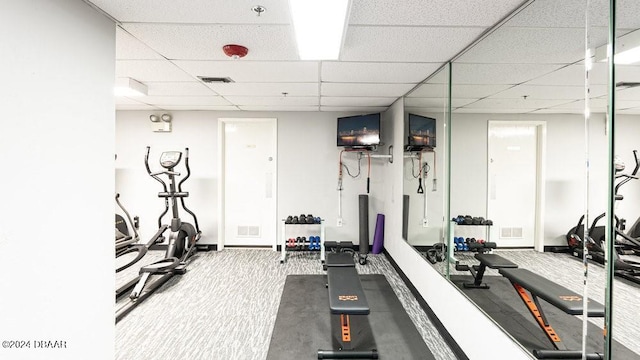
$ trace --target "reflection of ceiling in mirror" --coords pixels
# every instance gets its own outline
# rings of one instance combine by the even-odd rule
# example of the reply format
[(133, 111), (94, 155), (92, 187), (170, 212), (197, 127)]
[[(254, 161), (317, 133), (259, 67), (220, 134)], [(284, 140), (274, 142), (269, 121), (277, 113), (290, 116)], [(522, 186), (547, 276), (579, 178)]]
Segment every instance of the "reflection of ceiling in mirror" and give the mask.
[[(452, 112), (457, 113), (582, 113), (584, 109), (584, 97), (585, 71), (583, 63), (585, 48), (585, 0), (535, 0), (493, 32), (458, 58), (452, 65)], [(589, 15), (589, 40), (593, 47), (607, 42), (608, 30), (608, 0), (591, 0)], [(605, 112), (608, 76), (607, 63), (596, 63), (589, 75), (591, 100), (589, 104), (592, 112)], [(640, 27), (640, 0), (620, 0), (618, 4), (617, 32), (619, 36)], [(616, 107), (623, 113), (629, 114), (640, 113), (640, 90), (636, 88), (618, 89)], [(640, 64), (617, 66), (617, 81), (640, 82)], [(434, 91), (426, 83), (409, 95), (422, 98), (436, 97)], [(432, 102), (424, 100), (425, 107)], [(412, 104), (419, 107), (417, 99)], [(470, 102), (464, 100), (477, 99)]]

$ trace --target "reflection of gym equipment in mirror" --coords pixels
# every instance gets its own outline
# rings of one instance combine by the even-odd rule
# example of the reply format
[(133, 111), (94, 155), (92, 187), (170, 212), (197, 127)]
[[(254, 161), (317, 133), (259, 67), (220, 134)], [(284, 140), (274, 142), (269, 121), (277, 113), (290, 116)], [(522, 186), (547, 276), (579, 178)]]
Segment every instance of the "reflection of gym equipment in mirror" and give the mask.
[[(434, 241), (424, 238), (426, 234), (420, 229), (429, 228), (429, 192), (437, 192), (436, 165), (436, 158), (437, 156), (435, 148), (423, 147), (419, 148), (413, 147), (413, 151), (404, 153), (404, 164), (405, 172), (404, 180), (403, 213), (402, 234), (403, 238), (413, 245), (417, 239), (420, 245), (425, 242), (430, 242), (432, 247)], [(429, 249), (420, 246), (419, 251), (426, 251)], [(435, 242), (438, 244), (444, 242), (438, 242), (439, 236)], [(428, 183), (430, 177), (431, 183)], [(405, 149), (409, 148), (405, 145)]]
[[(449, 218), (464, 211), (481, 214), (486, 211), (490, 190), (484, 154), (487, 150), (487, 131), (490, 121), (528, 121), (546, 123), (546, 137), (539, 148), (547, 162), (539, 182), (546, 194), (539, 207), (543, 212), (541, 219), (544, 228), (536, 233), (540, 240), (534, 249), (496, 249), (496, 253), (580, 294), (585, 290), (596, 300), (604, 304), (603, 290), (610, 286), (603, 281), (605, 269), (595, 266), (589, 266), (589, 289), (584, 285), (586, 268), (566, 255), (542, 252), (554, 246), (564, 246), (566, 230), (578, 220), (565, 219), (567, 213), (581, 213), (584, 200), (602, 207), (608, 194), (603, 171), (597, 174), (593, 168), (608, 165), (606, 141), (615, 135), (618, 146), (624, 148), (636, 140), (629, 133), (637, 134), (637, 95), (631, 111), (625, 110), (624, 126), (618, 134), (602, 131), (614, 120), (604, 115), (608, 108), (615, 108), (606, 98), (607, 87), (608, 64), (594, 63), (588, 73), (584, 65), (585, 50), (604, 40), (608, 1), (575, 2), (560, 2), (536, 0), (528, 2), (476, 43), (456, 56), (451, 67), (452, 77), (450, 105), (452, 138), (447, 140), (453, 153), (444, 153), (442, 168), (452, 167), (451, 176), (444, 174), (451, 181)], [(637, 321), (629, 320), (635, 308), (617, 304), (635, 304), (636, 288), (623, 281), (615, 281), (615, 288), (625, 296), (616, 295), (616, 308), (606, 304), (616, 325), (607, 328), (607, 339), (634, 339), (623, 343), (635, 356), (628, 356), (617, 347), (620, 358), (636, 358), (640, 352), (636, 341)], [(503, 291), (505, 279), (501, 277), (503, 287), (494, 286), (489, 290), (464, 289), (462, 282), (475, 283), (476, 278), (467, 273), (452, 273), (451, 279), (460, 286), (462, 292), (525, 348), (529, 343), (529, 336), (519, 337), (523, 328), (501, 322), (502, 312), (484, 309), (481, 299), (468, 293), (494, 293), (497, 300), (510, 294)], [(558, 317), (557, 331), (576, 335), (575, 342), (563, 338), (571, 349), (580, 349), (581, 324), (572, 317), (568, 319)], [(440, 93), (434, 84), (421, 84), (423, 99), (407, 96), (411, 106), (406, 112), (413, 111), (418, 100), (423, 100), (422, 108), (435, 107)], [(602, 324), (596, 320), (585, 333), (585, 346), (591, 346), (590, 352), (604, 352), (602, 340)], [(617, 13), (625, 31), (638, 27), (638, 18), (627, 14), (638, 7), (629, 3)], [(628, 81), (637, 74), (637, 66), (624, 66), (615, 70), (620, 80)], [(622, 102), (632, 97), (631, 91), (618, 89), (616, 106), (623, 110)], [(491, 284), (497, 271), (487, 267), (482, 281)], [(585, 174), (584, 148), (589, 148), (589, 180)], [(497, 227), (491, 238), (501, 247), (501, 229)], [(498, 226), (508, 226), (491, 212), (486, 212)], [(627, 200), (620, 205), (636, 210)], [(443, 272), (450, 267), (436, 267)], [(548, 308), (546, 314), (553, 314), (553, 309)], [(516, 146), (509, 151), (521, 151)], [(636, 196), (624, 194), (630, 199)]]
[[(640, 284), (640, 239), (633, 236), (637, 230), (639, 219), (634, 225), (628, 234), (624, 232), (626, 228), (626, 220), (615, 215), (615, 233), (614, 246), (615, 250), (613, 254), (615, 275), (633, 282)], [(607, 214), (603, 213), (594, 219), (586, 232), (583, 224), (585, 216), (581, 216), (577, 225), (570, 230), (566, 237), (572, 255), (581, 258), (585, 255), (582, 238), (586, 239), (586, 257), (604, 266), (606, 257), (605, 252), (605, 227), (597, 225)], [(638, 159), (637, 150), (633, 150), (635, 166), (631, 174), (624, 174), (625, 164), (620, 160), (616, 165), (616, 172), (615, 177), (618, 181), (614, 189), (614, 199), (617, 203), (625, 198), (619, 193), (620, 188), (632, 180), (638, 180), (637, 174), (640, 167), (640, 159)]]

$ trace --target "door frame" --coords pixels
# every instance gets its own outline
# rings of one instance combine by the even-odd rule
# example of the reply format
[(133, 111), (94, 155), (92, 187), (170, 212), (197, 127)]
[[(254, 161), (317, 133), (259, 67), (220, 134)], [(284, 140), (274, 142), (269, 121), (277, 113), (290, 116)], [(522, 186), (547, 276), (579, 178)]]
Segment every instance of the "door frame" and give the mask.
[(490, 186), (489, 156), (490, 154), (490, 130), (492, 125), (532, 125), (536, 127), (536, 190), (535, 201), (534, 224), (534, 250), (540, 252), (544, 252), (544, 239), (545, 198), (546, 160), (546, 141), (547, 125), (546, 121), (524, 120), (489, 120), (487, 126), (487, 171), (486, 212), (489, 217)]
[(219, 176), (218, 187), (218, 210), (217, 247), (218, 251), (223, 250), (225, 245), (225, 186), (225, 129), (228, 124), (254, 122), (252, 123), (265, 122), (273, 123), (273, 136), (275, 152), (274, 160), (275, 172), (274, 170), (273, 211), (272, 219), (274, 226), (272, 237), (273, 238), (272, 249), (276, 252), (278, 243), (277, 234), (278, 229), (277, 222), (278, 196), (277, 197), (278, 183), (278, 163), (277, 148), (278, 150), (277, 118), (218, 118), (218, 172)]

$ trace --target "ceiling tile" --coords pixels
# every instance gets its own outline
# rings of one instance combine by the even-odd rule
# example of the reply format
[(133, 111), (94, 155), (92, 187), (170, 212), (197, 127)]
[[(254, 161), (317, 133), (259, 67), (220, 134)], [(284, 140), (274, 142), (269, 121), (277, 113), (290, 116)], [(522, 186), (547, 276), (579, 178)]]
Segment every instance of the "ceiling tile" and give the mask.
[[(413, 97), (405, 99), (405, 106), (412, 107), (417, 107), (426, 108), (424, 107), (433, 108), (437, 108), (444, 109), (447, 105), (446, 98), (422, 98)], [(452, 107), (461, 107), (479, 100), (477, 99), (470, 99), (456, 98), (452, 100)]]
[(437, 1), (409, 0), (397, 1), (381, 0), (353, 0), (350, 15), (349, 24), (388, 25), (415, 25), (422, 26), (426, 24), (437, 26), (472, 26), (489, 27), (498, 21), (519, 6), (522, 0), (504, 0), (500, 1), (490, 0), (476, 0), (472, 1), (462, 0)]
[(306, 112), (310, 111), (317, 112), (319, 108), (318, 106), (290, 106), (280, 105), (282, 106), (274, 105), (247, 105), (243, 106), (239, 106), (240, 109), (244, 111), (302, 111)]
[(512, 109), (516, 109), (520, 108), (525, 109), (532, 109), (545, 108), (567, 103), (570, 102), (566, 100), (550, 99), (527, 99), (525, 100), (521, 98), (511, 99), (497, 99), (485, 98), (473, 103), (467, 107), (476, 109), (483, 108), (498, 109), (503, 108)]
[[(571, 65), (558, 69), (557, 70), (531, 80), (526, 83), (529, 85), (543, 85), (566, 86), (584, 86), (585, 78), (585, 70), (584, 65)], [(589, 75), (590, 84), (595, 85), (606, 85), (608, 80), (607, 73), (607, 66), (603, 63), (595, 63)]]
[(194, 81), (195, 79), (167, 60), (116, 60), (116, 77), (129, 77), (141, 82), (183, 81)]
[(202, 83), (197, 81), (191, 82), (147, 82), (148, 90), (148, 95), (153, 96), (210, 96), (217, 95), (214, 91), (206, 86)]
[(123, 30), (119, 26), (116, 29), (116, 59), (120, 60), (129, 59), (163, 59), (162, 57), (142, 42)]
[(632, 108), (628, 109), (620, 110), (617, 111), (617, 114), (630, 115), (640, 115), (640, 107), (636, 107), (638, 108)]
[(386, 111), (388, 107), (363, 106), (321, 106), (320, 109), (321, 111), (332, 112), (357, 112), (358, 114), (375, 113)]
[(616, 82), (640, 82), (640, 64), (633, 65), (616, 65)]
[[(584, 111), (585, 105), (584, 100), (579, 100), (570, 102), (550, 107), (553, 109), (572, 109), (577, 110), (581, 112)], [(591, 99), (589, 103), (592, 112), (598, 112), (607, 107), (607, 99)]]
[[(583, 28), (524, 28), (502, 27), (491, 34), (456, 60), (457, 62), (474, 63), (549, 64), (571, 64), (584, 58), (585, 32)], [(606, 42), (607, 36), (607, 29), (594, 29), (590, 35), (592, 43)]]
[(318, 83), (314, 83), (308, 82), (310, 83), (208, 83), (206, 85), (217, 93), (225, 96), (229, 95), (250, 96), (281, 96), (284, 91), (290, 96), (296, 97), (303, 96), (319, 96), (319, 87)]
[[(563, 27), (584, 28), (585, 24), (585, 10), (586, 2), (583, 0), (537, 0), (530, 5), (507, 23), (506, 26), (539, 27)], [(619, 28), (640, 28), (640, 3), (636, 0), (617, 0), (617, 7), (618, 9), (616, 21)], [(608, 27), (609, 1), (589, 1), (589, 21), (590, 27)]]
[(361, 96), (384, 97), (399, 97), (404, 95), (416, 85), (414, 84), (382, 84), (370, 83), (366, 84), (360, 83), (322, 83), (321, 88), (321, 92), (322, 96)]
[(447, 113), (441, 108), (419, 107), (406, 107), (405, 105), (405, 113), (420, 113), (424, 114), (443, 115), (443, 116)]
[(425, 83), (419, 85), (413, 89), (410, 93), (405, 96), (410, 97), (429, 97), (438, 98), (445, 97), (448, 92), (448, 88), (447, 84), (429, 83)]
[(516, 85), (551, 72), (561, 67), (563, 65), (541, 64), (477, 64), (455, 63), (452, 66), (452, 82), (454, 89), (457, 84), (509, 84)]
[(633, 100), (620, 100), (616, 99), (616, 109), (624, 109), (631, 108), (640, 107), (640, 98), (637, 98)]
[(538, 109), (534, 111), (533, 111), (529, 113), (538, 114), (583, 114), (583, 110), (577, 109), (552, 108), (548, 108), (544, 109)]
[(512, 114), (519, 114), (532, 112), (537, 109), (531, 108), (469, 108), (463, 107), (465, 108), (458, 108), (451, 111), (454, 113), (486, 113), (490, 114), (492, 113), (499, 114), (503, 113)]
[(223, 53), (223, 46), (229, 44), (238, 44), (248, 48), (248, 54), (242, 60), (299, 60), (298, 54), (292, 26), (286, 25), (224, 25), (186, 24), (152, 24), (126, 23), (121, 25), (129, 32), (168, 59), (209, 60), (229, 60), (230, 58)]
[(289, 62), (268, 62), (244, 61), (244, 58), (237, 61), (175, 61), (174, 63), (188, 73), (195, 77), (199, 76), (218, 77), (229, 77), (236, 82), (254, 83), (261, 82), (277, 83), (284, 82), (318, 82), (318, 62), (307, 61)]
[(232, 105), (222, 97), (218, 96), (148, 96), (143, 98), (143, 102), (150, 104), (159, 106), (180, 105)]
[(482, 98), (490, 96), (512, 87), (512, 85), (477, 85), (455, 84), (452, 88), (452, 98)]
[(248, 96), (227, 96), (226, 99), (232, 103), (239, 106), (311, 106), (318, 106), (318, 97), (298, 97), (286, 96), (288, 97), (280, 96), (275, 97), (257, 96), (250, 97)]
[(256, 4), (245, 1), (207, 0), (138, 0), (134, 1), (128, 0), (89, 0), (94, 4), (121, 22), (156, 22), (179, 23), (206, 23), (239, 24), (289, 24), (290, 13), (287, 1), (266, 1), (263, 5), (268, 10), (259, 16), (250, 9)]
[(386, 63), (364, 62), (345, 62), (323, 61), (321, 65), (322, 82), (347, 83), (412, 83), (416, 84), (422, 81), (439, 68), (442, 65), (438, 63)]
[[(509, 88), (514, 85), (477, 85), (455, 84), (452, 87), (452, 98), (484, 98)], [(420, 85), (406, 97), (445, 97), (448, 91), (448, 86), (445, 84), (434, 84), (429, 83)]]
[[(585, 90), (584, 86), (558, 86), (536, 85), (519, 85), (490, 96), (490, 98), (497, 98), (510, 99), (527, 97), (527, 99), (558, 99), (575, 100), (584, 99), (585, 95)], [(592, 97), (597, 97), (606, 94), (606, 86), (602, 85), (593, 85), (590, 90)]]
[(636, 100), (640, 99), (640, 86), (637, 87), (629, 88), (621, 90), (616, 91), (616, 101), (625, 100)]
[(235, 111), (239, 110), (238, 107), (231, 105), (165, 105), (161, 106), (157, 106), (164, 110), (181, 111), (181, 110), (192, 111)]
[(326, 106), (363, 106), (384, 107), (389, 106), (395, 102), (398, 99), (394, 97), (321, 97), (321, 105)]
[(450, 59), (482, 33), (483, 28), (459, 28), (451, 27), (445, 28), (423, 27), (387, 27), (353, 26), (348, 28), (340, 56), (340, 60), (351, 61), (425, 62), (444, 62)]

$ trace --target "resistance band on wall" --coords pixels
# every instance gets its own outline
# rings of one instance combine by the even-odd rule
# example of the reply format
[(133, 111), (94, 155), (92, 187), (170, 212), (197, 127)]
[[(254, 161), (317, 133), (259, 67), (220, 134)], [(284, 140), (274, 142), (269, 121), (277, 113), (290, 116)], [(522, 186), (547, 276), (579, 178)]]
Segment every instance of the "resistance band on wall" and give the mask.
[[(412, 166), (412, 176), (418, 179), (418, 186), (417, 193), (422, 194), (424, 193), (423, 182), (423, 178), (425, 187), (427, 185), (426, 180), (431, 170), (430, 166), (426, 160), (423, 164), (422, 156), (424, 152), (418, 152), (418, 161), (419, 167), (418, 174), (415, 174), (415, 161), (413, 157), (411, 158)], [(434, 171), (435, 169), (435, 151), (434, 153)], [(435, 178), (434, 181), (434, 187), (432, 191), (435, 191)]]
[(350, 178), (356, 178), (360, 175), (361, 171), (361, 156), (358, 157), (358, 171), (354, 176), (350, 171), (346, 164), (342, 163), (342, 156), (344, 152), (351, 152), (366, 153), (368, 160), (367, 185), (367, 193), (371, 192), (370, 191), (370, 185), (371, 163), (371, 156), (369, 151), (357, 149), (350, 150), (341, 150), (339, 158), (339, 172), (338, 187), (338, 191), (342, 191), (342, 181), (343, 171), (342, 173), (343, 166)]

